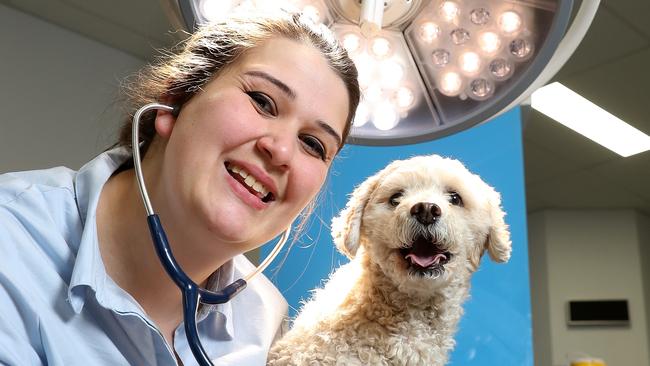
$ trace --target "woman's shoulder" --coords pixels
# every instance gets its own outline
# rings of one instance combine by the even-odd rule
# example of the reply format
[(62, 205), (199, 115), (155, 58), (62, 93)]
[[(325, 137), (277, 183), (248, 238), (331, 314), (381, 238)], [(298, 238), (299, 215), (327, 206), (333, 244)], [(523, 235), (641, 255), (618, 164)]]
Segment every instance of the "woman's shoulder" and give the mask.
[(58, 167), (49, 169), (9, 173), (0, 175), (0, 246), (5, 252), (11, 248), (24, 251), (30, 248), (38, 248), (56, 241), (68, 245), (71, 240), (78, 237), (80, 225), (74, 186), (75, 172), (67, 168)]
[(54, 167), (54, 168), (6, 173), (0, 175), (0, 207), (10, 205), (24, 199), (33, 198), (35, 197), (26, 197), (32, 195), (43, 195), (42, 199), (47, 199), (47, 193), (59, 191), (64, 194), (74, 195), (74, 179), (76, 172), (66, 167)]

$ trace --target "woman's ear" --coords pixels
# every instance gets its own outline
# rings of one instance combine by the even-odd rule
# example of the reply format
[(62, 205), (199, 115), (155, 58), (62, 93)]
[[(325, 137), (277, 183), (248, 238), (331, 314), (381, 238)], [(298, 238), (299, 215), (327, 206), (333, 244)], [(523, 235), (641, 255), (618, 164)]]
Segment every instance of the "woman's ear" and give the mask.
[[(172, 111), (161, 109), (156, 110), (156, 115), (154, 123), (155, 129), (157, 134), (164, 139), (168, 139), (171, 135), (173, 129), (177, 118), (177, 114)], [(168, 97), (161, 98), (161, 103), (170, 106), (174, 106), (173, 101)]]

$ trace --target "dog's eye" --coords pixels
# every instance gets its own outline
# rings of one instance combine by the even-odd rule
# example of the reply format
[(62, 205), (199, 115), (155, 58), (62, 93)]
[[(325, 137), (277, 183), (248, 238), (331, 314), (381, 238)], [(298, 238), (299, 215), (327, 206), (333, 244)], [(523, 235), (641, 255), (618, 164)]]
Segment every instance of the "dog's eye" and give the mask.
[(394, 207), (398, 206), (400, 202), (400, 198), (403, 196), (403, 192), (401, 191), (394, 193), (389, 199), (389, 204)]
[(449, 195), (449, 202), (453, 205), (458, 206), (462, 206), (463, 204), (463, 202), (461, 197), (458, 193), (454, 192), (450, 192)]

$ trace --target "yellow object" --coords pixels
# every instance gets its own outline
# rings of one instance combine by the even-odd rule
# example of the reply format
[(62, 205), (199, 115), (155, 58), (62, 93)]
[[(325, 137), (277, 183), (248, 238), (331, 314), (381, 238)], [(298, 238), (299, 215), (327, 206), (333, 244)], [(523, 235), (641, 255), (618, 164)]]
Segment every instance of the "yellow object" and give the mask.
[(575, 360), (571, 362), (570, 366), (606, 366), (606, 364), (602, 359), (592, 358), (585, 358), (581, 359)]

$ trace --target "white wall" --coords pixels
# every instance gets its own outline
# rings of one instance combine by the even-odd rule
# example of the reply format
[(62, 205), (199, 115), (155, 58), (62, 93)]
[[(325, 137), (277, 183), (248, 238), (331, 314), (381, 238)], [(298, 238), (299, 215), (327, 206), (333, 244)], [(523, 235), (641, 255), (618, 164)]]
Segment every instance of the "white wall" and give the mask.
[(645, 302), (647, 311), (646, 316), (647, 325), (646, 326), (648, 330), (648, 341), (646, 349), (650, 350), (650, 217), (642, 215), (637, 215), (637, 226), (639, 229), (640, 255), (642, 266), (642, 275), (644, 287)]
[[(608, 366), (649, 365), (648, 344), (648, 324), (642, 277), (640, 233), (638, 214), (631, 210), (605, 210), (601, 211), (546, 211), (530, 214), (529, 221), (531, 256), (531, 285), (534, 325), (545, 324), (550, 327), (534, 329), (536, 353), (550, 352), (550, 359), (545, 355), (536, 355), (536, 366), (567, 365), (567, 353), (582, 352), (605, 359)], [(631, 323), (629, 327), (567, 327), (566, 322), (566, 302), (575, 299), (628, 299)], [(546, 307), (545, 311), (534, 311)]]
[(544, 214), (528, 215), (529, 255), (529, 267), (531, 279), (530, 286), (531, 296), (532, 300), (531, 303), (533, 334), (535, 365), (552, 365), (551, 330), (549, 307), (549, 291), (547, 254), (546, 245), (542, 244), (546, 242)]
[(114, 104), (120, 79), (143, 65), (144, 61), (112, 48), (0, 4), (0, 173), (9, 171), (39, 168), (61, 165), (77, 168), (115, 141), (120, 114)]

